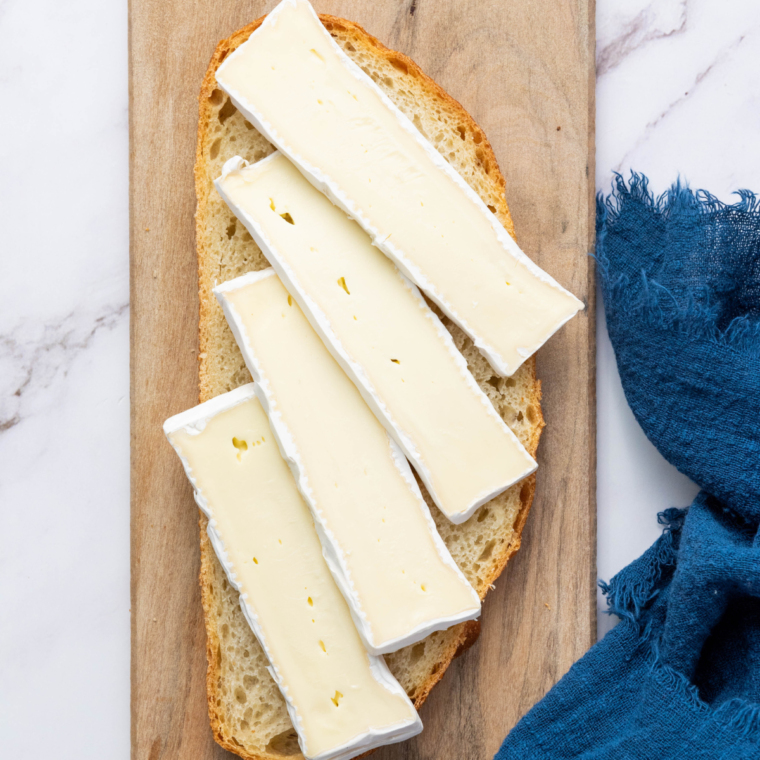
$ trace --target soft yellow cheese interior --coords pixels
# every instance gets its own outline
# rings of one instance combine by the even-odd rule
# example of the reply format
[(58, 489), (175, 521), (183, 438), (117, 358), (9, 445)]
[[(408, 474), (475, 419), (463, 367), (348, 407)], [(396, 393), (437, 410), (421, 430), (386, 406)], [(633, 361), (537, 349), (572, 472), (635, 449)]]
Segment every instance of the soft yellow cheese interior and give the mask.
[(217, 80), (243, 104), (249, 103), (276, 134), (279, 145), (318, 170), (344, 193), (374, 239), (392, 244), (409, 269), (416, 268), (423, 277), (412, 277), (463, 327), (499, 357), (510, 374), (582, 305), (568, 292), (540, 278), (509, 252), (498, 238), (490, 215), (437, 166), (417, 139), (402, 127), (394, 113), (384, 104), (377, 89), (356, 78), (344, 64), (306, 2), (279, 7), (274, 22), (265, 24), (219, 71)]
[(358, 364), (397, 427), (411, 440), (439, 508), (450, 517), (464, 511), (487, 495), (496, 493), (528, 473), (535, 463), (515, 438), (510, 435), (464, 368), (460, 366), (439, 332), (444, 330), (427, 306), (414, 292), (395, 267), (371, 242), (362, 229), (313, 187), (282, 154), (229, 175), (220, 182), (225, 194), (235, 205), (253, 219), (271, 243), (272, 253), (289, 269), (301, 288), (316, 304), (346, 353)]
[(226, 297), (242, 321), (244, 332), (273, 402), (297, 449), (300, 464), (312, 494), (314, 508), (320, 512), (343, 553), (361, 605), (371, 627), (374, 647), (379, 648), (430, 622), (480, 608), (473, 590), (453, 564), (445, 564), (435, 545), (432, 530), (415, 494), (393, 458), (390, 439), (343, 370), (336, 363), (276, 275), (227, 292)]
[(310, 757), (347, 743), (372, 728), (391, 726), (415, 717), (413, 709), (401, 694), (394, 694), (376, 680), (370, 669), (369, 657), (357, 633), (346, 604), (325, 563), (310, 514), (279, 451), (259, 401), (255, 397), (213, 417), (198, 435), (180, 429), (169, 436), (189, 465), (196, 485), (210, 506), (230, 562), (247, 601), (256, 614), (268, 653), (302, 721), (301, 729)]

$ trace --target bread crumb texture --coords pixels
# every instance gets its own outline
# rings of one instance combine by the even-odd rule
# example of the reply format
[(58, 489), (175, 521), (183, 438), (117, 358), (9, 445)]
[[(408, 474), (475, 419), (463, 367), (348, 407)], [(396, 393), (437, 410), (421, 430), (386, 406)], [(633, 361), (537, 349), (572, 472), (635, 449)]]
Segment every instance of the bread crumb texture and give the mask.
[[(207, 400), (252, 380), (211, 289), (217, 284), (269, 265), (257, 245), (212, 187), (226, 160), (237, 154), (254, 163), (275, 150), (215, 85), (214, 73), (223, 59), (256, 29), (260, 19), (219, 44), (201, 90), (199, 133), (196, 165), (197, 229), (200, 299), (200, 401)], [(246, 758), (302, 757), (281, 693), (266, 670), (267, 660), (241, 612), (238, 594), (230, 585), (205, 533), (206, 520), (201, 514), (201, 583), (207, 631), (209, 709), (214, 736), (222, 746)], [(320, 17), (338, 44), (377, 84), (474, 189), (511, 234), (515, 235), (505, 198), (504, 181), (486, 137), (461, 106), (424, 75), (408, 57), (387, 49), (356, 24), (328, 16)], [(532, 476), (482, 507), (465, 524), (453, 525), (436, 508), (420, 483), (439, 531), (457, 563), (482, 599), (519, 545), (520, 534), (534, 495), (535, 481)], [(535, 454), (543, 424), (534, 360), (527, 361), (512, 378), (497, 377), (466, 335), (433, 306), (468, 362), (470, 370), (503, 419), (531, 453)], [(455, 656), (476, 640), (480, 625), (470, 621), (385, 657), (389, 667), (418, 708)]]

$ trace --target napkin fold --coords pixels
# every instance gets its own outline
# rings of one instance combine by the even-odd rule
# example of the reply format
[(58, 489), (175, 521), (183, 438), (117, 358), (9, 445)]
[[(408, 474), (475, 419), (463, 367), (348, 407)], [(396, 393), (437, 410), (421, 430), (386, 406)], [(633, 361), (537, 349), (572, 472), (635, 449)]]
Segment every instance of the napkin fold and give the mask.
[(658, 199), (650, 193), (646, 177), (633, 173), (628, 184), (617, 174), (611, 196), (597, 198), (597, 261), (608, 327), (626, 398), (647, 436), (666, 458), (703, 488), (688, 510), (668, 509), (659, 516), (664, 533), (646, 553), (602, 586), (611, 612), (622, 621), (588, 652), (508, 736), (495, 759), (513, 758), (607, 760), (732, 758), (760, 759), (760, 277), (760, 202), (750, 191), (740, 191), (738, 204), (726, 205), (704, 191), (693, 192), (680, 181)]

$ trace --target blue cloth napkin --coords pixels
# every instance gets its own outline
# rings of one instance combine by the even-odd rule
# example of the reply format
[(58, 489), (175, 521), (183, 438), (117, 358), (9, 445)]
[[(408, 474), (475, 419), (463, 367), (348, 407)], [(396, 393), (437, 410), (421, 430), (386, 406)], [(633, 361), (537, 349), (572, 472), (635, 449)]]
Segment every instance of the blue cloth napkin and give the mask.
[(760, 759), (760, 356), (760, 204), (751, 192), (741, 191), (739, 203), (727, 206), (703, 191), (693, 192), (679, 183), (655, 200), (644, 176), (633, 174), (628, 184), (618, 175), (611, 196), (597, 203), (597, 257), (608, 328), (628, 402), (649, 439), (669, 461), (703, 488), (688, 510), (670, 509), (659, 516), (664, 535), (643, 555), (602, 587), (610, 608), (622, 621), (588, 652), (508, 736), (495, 759), (565, 760), (714, 759)]

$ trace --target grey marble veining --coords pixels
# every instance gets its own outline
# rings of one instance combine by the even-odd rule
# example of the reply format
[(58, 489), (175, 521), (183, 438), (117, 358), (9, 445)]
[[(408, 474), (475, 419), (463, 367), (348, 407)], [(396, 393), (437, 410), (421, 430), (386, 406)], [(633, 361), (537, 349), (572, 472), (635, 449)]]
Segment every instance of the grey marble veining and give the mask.
[[(4, 757), (41, 759), (53, 752), (60, 759), (129, 758), (129, 536), (127, 3), (2, 0), (0, 4), (0, 91), (4, 117), (0, 122), (0, 207), (4, 216), (0, 260), (0, 600), (3, 611), (0, 627), (0, 745)], [(754, 0), (597, 0), (597, 189), (608, 190), (613, 171), (641, 170), (649, 174), (655, 191), (663, 191), (679, 175), (727, 200), (738, 187), (760, 188), (760, 151), (755, 147), (760, 121), (760, 4)], [(696, 487), (672, 469), (645, 439), (625, 403), (600, 308), (598, 315), (598, 567), (606, 579), (645, 549), (658, 535), (656, 511), (689, 502)], [(608, 618), (601, 617), (600, 633), (608, 628)]]
[(0, 380), (0, 435), (20, 424), (30, 415), (38, 411), (39, 401), (46, 399), (51, 400), (56, 385), (65, 382), (71, 368), (83, 352), (88, 351), (99, 332), (111, 331), (124, 320), (128, 313), (129, 303), (107, 305), (100, 314), (72, 312), (60, 320), (50, 323), (26, 322), (7, 333), (0, 333), (0, 365), (4, 366)]
[(602, 21), (597, 36), (597, 53), (596, 57), (597, 77), (607, 74), (619, 65), (632, 52), (653, 41), (684, 33), (686, 29), (688, 0), (680, 0), (676, 2), (663, 2), (659, 0), (652, 0), (651, 2), (626, 4), (615, 3), (613, 8), (602, 5), (598, 11)]

